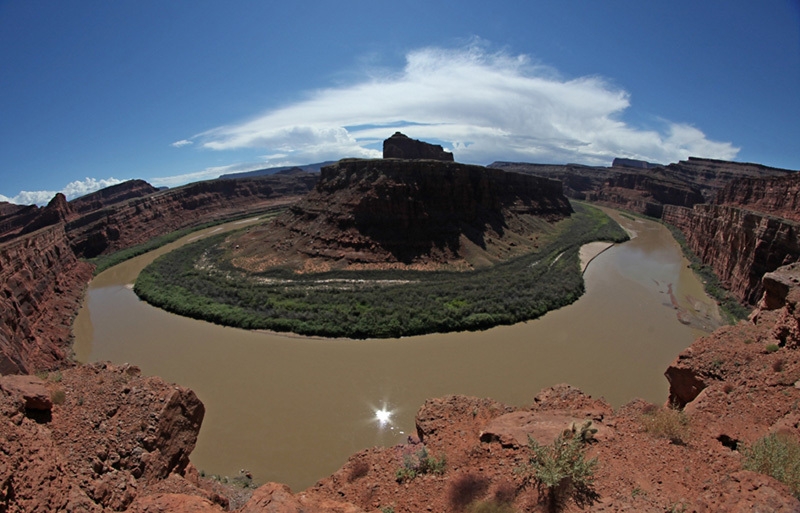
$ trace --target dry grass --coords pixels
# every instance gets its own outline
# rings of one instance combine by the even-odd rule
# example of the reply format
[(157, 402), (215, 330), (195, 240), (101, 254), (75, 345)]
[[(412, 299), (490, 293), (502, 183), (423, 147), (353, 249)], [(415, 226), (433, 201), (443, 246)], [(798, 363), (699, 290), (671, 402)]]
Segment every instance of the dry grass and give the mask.
[(642, 425), (645, 431), (655, 436), (668, 439), (673, 443), (677, 445), (685, 445), (688, 441), (690, 434), (690, 428), (688, 418), (682, 411), (671, 408), (659, 408), (651, 412), (644, 413), (640, 419)]

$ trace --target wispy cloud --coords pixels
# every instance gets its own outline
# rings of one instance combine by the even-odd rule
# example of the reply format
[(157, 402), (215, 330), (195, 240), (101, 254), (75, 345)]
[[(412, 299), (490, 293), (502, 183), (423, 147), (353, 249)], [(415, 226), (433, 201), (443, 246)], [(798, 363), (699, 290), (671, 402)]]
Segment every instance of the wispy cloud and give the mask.
[(117, 184), (123, 181), (115, 178), (97, 179), (88, 177), (83, 180), (71, 182), (58, 191), (47, 190), (33, 191), (20, 191), (15, 197), (7, 197), (0, 194), (0, 201), (4, 201), (22, 205), (29, 205), (33, 204), (42, 205), (46, 204), (59, 192), (63, 193), (68, 201), (97, 190)]
[(457, 161), (487, 163), (495, 160), (522, 160), (538, 162), (574, 162), (608, 165), (614, 157), (621, 156), (666, 163), (684, 159), (690, 155), (726, 159), (733, 159), (740, 150), (730, 143), (710, 140), (702, 131), (688, 124), (664, 121), (660, 130), (636, 128), (621, 120), (630, 105), (630, 93), (596, 76), (562, 79), (553, 69), (533, 64), (528, 56), (489, 51), (480, 42), (461, 49), (424, 48), (408, 53), (405, 68), (397, 72), (371, 73), (369, 78), (349, 86), (315, 91), (302, 101), (263, 113), (250, 120), (212, 129), (192, 137), (202, 147), (214, 150), (234, 150), (246, 148), (262, 148), (299, 163), (350, 157), (379, 157), (378, 144), (397, 129), (412, 137), (442, 142), (454, 151)]
[(193, 145), (193, 141), (185, 139), (183, 139), (172, 143), (171, 146), (178, 148), (189, 145)]
[(224, 174), (252, 171), (271, 167), (263, 162), (253, 162), (251, 163), (240, 163), (222, 166), (209, 167), (200, 171), (170, 176), (154, 178), (148, 181), (153, 185), (159, 187), (176, 187), (187, 183), (204, 180), (215, 179)]

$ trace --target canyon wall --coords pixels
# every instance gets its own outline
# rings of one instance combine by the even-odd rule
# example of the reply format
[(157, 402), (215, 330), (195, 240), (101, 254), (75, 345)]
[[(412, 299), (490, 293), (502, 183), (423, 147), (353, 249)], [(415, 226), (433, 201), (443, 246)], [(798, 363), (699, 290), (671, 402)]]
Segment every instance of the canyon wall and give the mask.
[(731, 206), (706, 204), (695, 205), (692, 209), (668, 205), (664, 208), (663, 221), (676, 227), (683, 233), (691, 250), (700, 258), (703, 263), (710, 266), (721, 280), (724, 287), (732, 292), (743, 302), (755, 304), (762, 295), (761, 279), (765, 273), (772, 271), (783, 265), (800, 260), (800, 234), (798, 223)]
[(72, 321), (80, 306), (85, 288), (91, 278), (94, 266), (78, 260), (70, 248), (63, 224), (58, 224), (21, 237), (0, 246), (0, 374), (29, 373), (43, 369), (50, 369), (62, 366), (69, 357)]

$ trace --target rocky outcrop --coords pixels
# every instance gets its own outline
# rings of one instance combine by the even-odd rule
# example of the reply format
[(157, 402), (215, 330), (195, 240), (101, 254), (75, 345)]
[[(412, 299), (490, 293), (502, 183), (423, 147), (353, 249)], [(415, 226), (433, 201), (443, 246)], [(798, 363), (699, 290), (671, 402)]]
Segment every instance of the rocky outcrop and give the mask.
[(798, 223), (735, 207), (706, 204), (700, 204), (691, 209), (673, 206), (664, 207), (663, 221), (680, 229), (684, 235), (690, 248), (703, 262), (711, 267), (720, 279), (724, 287), (745, 303), (756, 304), (762, 293), (761, 280), (764, 274), (800, 259), (800, 232)]
[(299, 254), (316, 261), (315, 268), (334, 261), (338, 265), (444, 265), (463, 260), (465, 244), (485, 254), (491, 239), (505, 245), (507, 250), (520, 252), (535, 241), (534, 219), (552, 222), (568, 217), (572, 210), (557, 181), (464, 164), (426, 160), (409, 161), (394, 159), (359, 160), (348, 159), (322, 169), (320, 180), (313, 192), (263, 230), (255, 229), (238, 239), (233, 263), (248, 270), (260, 269), (267, 262), (284, 265)]
[(24, 236), (0, 246), (0, 374), (26, 373), (63, 366), (67, 357), (71, 340), (71, 323), (80, 305), (84, 290), (92, 275), (93, 265), (77, 260), (70, 248), (63, 224), (58, 224)]
[(399, 132), (397, 132), (383, 142), (383, 158), (412, 159), (425, 159), (447, 161), (455, 161), (452, 153), (444, 151), (441, 145), (434, 145), (410, 138)]
[(181, 489), (210, 501), (225, 502), (218, 495), (191, 485), (183, 479), (188, 463), (188, 456), (194, 446), (204, 413), (204, 407), (192, 391), (166, 383), (159, 378), (141, 378), (138, 368), (127, 366), (116, 367), (105, 364), (94, 364), (50, 373), (44, 381), (32, 377), (35, 386), (46, 391), (47, 399), (54, 399), (44, 411), (33, 412), (26, 404), (29, 400), (16, 384), (23, 376), (0, 377), (0, 449), (4, 456), (0, 468), (0, 511), (122, 511), (136, 499), (161, 490), (169, 480), (181, 482)]

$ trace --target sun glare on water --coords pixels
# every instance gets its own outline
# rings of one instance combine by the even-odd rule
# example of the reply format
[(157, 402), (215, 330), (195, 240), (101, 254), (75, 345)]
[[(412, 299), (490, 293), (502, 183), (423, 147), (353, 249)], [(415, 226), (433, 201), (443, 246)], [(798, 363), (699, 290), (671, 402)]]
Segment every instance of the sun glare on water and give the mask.
[(375, 417), (379, 424), (379, 425), (383, 426), (389, 423), (391, 419), (392, 412), (384, 408), (376, 411), (375, 413)]

